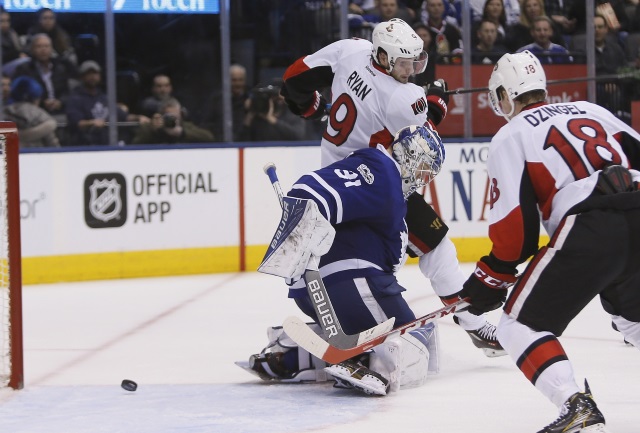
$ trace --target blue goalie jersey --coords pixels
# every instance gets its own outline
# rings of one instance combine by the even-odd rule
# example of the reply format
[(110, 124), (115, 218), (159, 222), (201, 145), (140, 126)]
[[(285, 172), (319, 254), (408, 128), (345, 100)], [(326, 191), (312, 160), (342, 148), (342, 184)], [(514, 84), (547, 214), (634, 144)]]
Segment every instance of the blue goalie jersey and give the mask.
[[(399, 166), (381, 146), (377, 148), (367, 148), (356, 151), (349, 156), (326, 167), (303, 176), (292, 187), (289, 196), (315, 201), (320, 211), (336, 229), (335, 239), (329, 252), (320, 258), (320, 273), (326, 283), (352, 278), (395, 273), (404, 262), (408, 238), (408, 230), (404, 219), (407, 207), (403, 196)], [(290, 297), (305, 296), (303, 279), (291, 286)]]

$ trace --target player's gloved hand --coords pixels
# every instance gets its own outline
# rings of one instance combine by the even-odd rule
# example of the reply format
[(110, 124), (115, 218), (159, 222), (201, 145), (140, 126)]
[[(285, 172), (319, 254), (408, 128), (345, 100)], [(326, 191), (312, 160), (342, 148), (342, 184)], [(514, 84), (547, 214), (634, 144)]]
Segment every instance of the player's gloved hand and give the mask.
[(478, 315), (500, 308), (506, 300), (508, 289), (516, 282), (517, 278), (515, 275), (498, 273), (494, 271), (483, 261), (479, 261), (474, 272), (464, 284), (463, 289), (460, 294), (461, 297), (469, 297), (471, 306), (467, 309), (470, 313)]
[(309, 106), (301, 115), (304, 119), (313, 120), (319, 120), (324, 118), (327, 114), (326, 110), (327, 102), (325, 98), (317, 91), (315, 91), (313, 100)]
[(426, 86), (426, 92), (428, 108), (428, 118), (437, 126), (445, 117), (447, 113), (447, 105), (449, 101), (449, 96), (446, 92), (448, 88), (447, 84), (443, 79), (439, 79)]

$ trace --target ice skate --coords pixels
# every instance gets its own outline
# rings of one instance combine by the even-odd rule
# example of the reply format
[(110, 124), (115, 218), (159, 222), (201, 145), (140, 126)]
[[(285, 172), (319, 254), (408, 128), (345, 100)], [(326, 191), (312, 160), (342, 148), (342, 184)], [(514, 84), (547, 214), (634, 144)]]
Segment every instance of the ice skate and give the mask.
[(585, 392), (578, 392), (573, 395), (566, 401), (561, 409), (560, 417), (537, 433), (610, 433), (605, 426), (605, 420), (592, 397), (587, 381), (585, 379)]
[[(474, 345), (482, 350), (487, 357), (498, 357), (506, 355), (506, 352), (498, 341), (496, 335), (496, 326), (486, 321), (483, 326), (475, 330), (465, 330), (470, 337)], [(460, 324), (458, 319), (455, 315), (453, 319), (456, 324)]]
[(345, 361), (338, 364), (327, 367), (324, 370), (336, 380), (335, 387), (340, 388), (355, 388), (369, 395), (386, 395), (389, 389), (389, 382), (381, 375), (369, 369), (363, 365), (350, 361)]
[(293, 377), (295, 372), (289, 371), (285, 368), (283, 361), (283, 352), (268, 352), (266, 353), (251, 355), (248, 362), (237, 361), (235, 364), (265, 381), (289, 379)]

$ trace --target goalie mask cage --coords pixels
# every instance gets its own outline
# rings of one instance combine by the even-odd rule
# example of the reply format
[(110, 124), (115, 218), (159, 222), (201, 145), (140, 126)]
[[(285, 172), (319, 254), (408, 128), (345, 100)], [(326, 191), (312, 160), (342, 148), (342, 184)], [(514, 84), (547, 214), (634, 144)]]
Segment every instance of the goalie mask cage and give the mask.
[(1, 153), (0, 176), (0, 306), (0, 387), (8, 386), (15, 389), (21, 389), (24, 384), (22, 330), (22, 300), (20, 220), (19, 173), (19, 141), (16, 127), (13, 122), (0, 121), (0, 149)]

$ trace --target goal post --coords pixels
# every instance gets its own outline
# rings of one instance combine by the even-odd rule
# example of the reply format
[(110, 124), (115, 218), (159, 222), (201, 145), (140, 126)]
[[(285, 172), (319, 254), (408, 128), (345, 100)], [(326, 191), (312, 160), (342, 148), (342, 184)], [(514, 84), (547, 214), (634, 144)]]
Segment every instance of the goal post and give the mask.
[(20, 208), (19, 173), (19, 141), (16, 126), (13, 122), (0, 121), (0, 149), (1, 153), (0, 172), (0, 311), (0, 387), (8, 386), (15, 389), (21, 389), (24, 385), (23, 340), (22, 329), (22, 288), (21, 265)]

